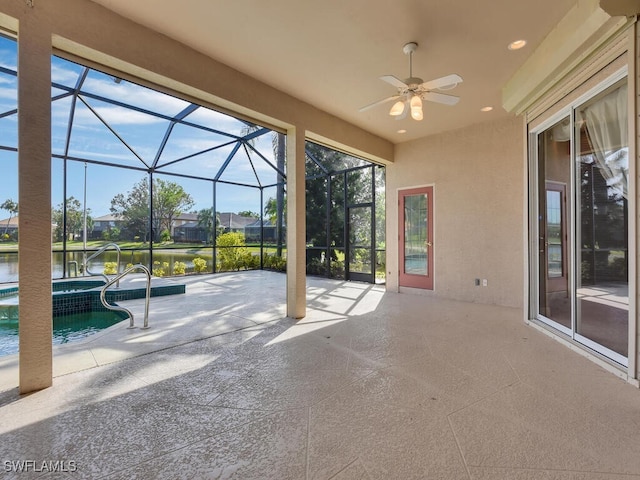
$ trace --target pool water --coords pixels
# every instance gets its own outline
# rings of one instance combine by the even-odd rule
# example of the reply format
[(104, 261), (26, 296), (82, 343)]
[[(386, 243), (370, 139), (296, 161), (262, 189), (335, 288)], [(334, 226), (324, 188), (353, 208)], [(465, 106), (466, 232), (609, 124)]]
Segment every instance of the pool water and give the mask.
[[(109, 311), (93, 311), (89, 312), (76, 313), (53, 317), (53, 344), (61, 344), (79, 340), (99, 331), (109, 327), (123, 320), (122, 315), (117, 312)], [(19, 352), (18, 343), (18, 320), (1, 319), (0, 322), (0, 356), (15, 354)]]

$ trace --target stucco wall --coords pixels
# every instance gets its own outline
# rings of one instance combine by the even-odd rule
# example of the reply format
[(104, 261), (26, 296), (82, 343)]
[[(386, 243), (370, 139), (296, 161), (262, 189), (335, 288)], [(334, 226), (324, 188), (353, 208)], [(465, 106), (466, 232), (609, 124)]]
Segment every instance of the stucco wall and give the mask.
[[(433, 292), (418, 292), (447, 298), (517, 307), (524, 307), (524, 267), (525, 205), (526, 193), (524, 171), (524, 135), (522, 119), (512, 118), (497, 122), (475, 125), (467, 128), (396, 145), (395, 164), (387, 167), (387, 239), (398, 239), (398, 189), (423, 185), (434, 185), (434, 275), (435, 283)], [(398, 289), (398, 243), (389, 241), (387, 248), (387, 289)], [(487, 287), (475, 286), (475, 278), (488, 279)]]

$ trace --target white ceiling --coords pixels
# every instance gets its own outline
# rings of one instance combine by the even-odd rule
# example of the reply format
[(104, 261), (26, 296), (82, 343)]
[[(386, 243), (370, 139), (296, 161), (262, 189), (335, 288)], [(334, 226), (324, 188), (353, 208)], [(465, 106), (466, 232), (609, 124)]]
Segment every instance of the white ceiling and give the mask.
[[(573, 4), (573, 0), (270, 0), (92, 0), (125, 17), (162, 33), (261, 81), (389, 140), (396, 143), (508, 115), (501, 107), (501, 88)], [(460, 95), (461, 101), (454, 107), (425, 102), (423, 122), (416, 122), (408, 117), (398, 121), (388, 115), (389, 104), (362, 113), (357, 110), (363, 106), (396, 93), (396, 88), (378, 79), (381, 75), (390, 74), (402, 79), (408, 77), (408, 57), (402, 53), (403, 44), (416, 41), (420, 45), (413, 57), (413, 75), (428, 80), (452, 73), (460, 74), (465, 81), (449, 94)], [(508, 51), (507, 44), (515, 39), (527, 39), (528, 45), (520, 51)], [(494, 110), (488, 113), (479, 111), (483, 106), (493, 106)], [(396, 133), (400, 129), (407, 129), (405, 134)]]

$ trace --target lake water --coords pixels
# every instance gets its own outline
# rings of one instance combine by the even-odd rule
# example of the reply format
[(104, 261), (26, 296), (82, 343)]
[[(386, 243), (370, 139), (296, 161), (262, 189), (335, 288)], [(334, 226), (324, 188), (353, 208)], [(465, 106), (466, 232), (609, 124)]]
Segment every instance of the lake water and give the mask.
[[(213, 254), (193, 253), (182, 250), (164, 250), (154, 249), (153, 257), (155, 261), (170, 263), (169, 271), (164, 274), (170, 274), (173, 265), (177, 260), (186, 263), (188, 273), (193, 269), (193, 259), (197, 257), (205, 258), (210, 272), (212, 264), (211, 259)], [(0, 253), (0, 283), (18, 282), (18, 253), (5, 253)], [(141, 263), (148, 266), (149, 258), (149, 250), (126, 250), (121, 252), (121, 270), (129, 263), (134, 264)], [(90, 263), (89, 268), (93, 273), (101, 273), (104, 269), (104, 262), (115, 262), (117, 258), (117, 252), (110, 250), (105, 252)], [(73, 262), (77, 262), (77, 267), (80, 268), (82, 261), (82, 251), (75, 251), (66, 253), (66, 277), (75, 277), (75, 271)], [(63, 264), (65, 257), (62, 252), (52, 252), (52, 279), (63, 278), (64, 274)], [(78, 277), (82, 272), (78, 271)], [(88, 252), (89, 255), (94, 252)]]

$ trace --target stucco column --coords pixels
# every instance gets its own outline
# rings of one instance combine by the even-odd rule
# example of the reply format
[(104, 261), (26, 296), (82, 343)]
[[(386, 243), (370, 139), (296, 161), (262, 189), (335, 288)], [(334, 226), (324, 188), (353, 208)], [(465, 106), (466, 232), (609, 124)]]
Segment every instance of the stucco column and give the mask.
[(287, 130), (287, 215), (286, 219), (287, 239), (287, 316), (298, 319), (306, 316), (306, 215), (305, 192), (305, 130), (299, 127)]
[(48, 387), (52, 384), (52, 305), (51, 282), (51, 99), (51, 32), (46, 18), (37, 7), (28, 9), (20, 21), (18, 36), (18, 99), (19, 219), (19, 389), (22, 394)]

